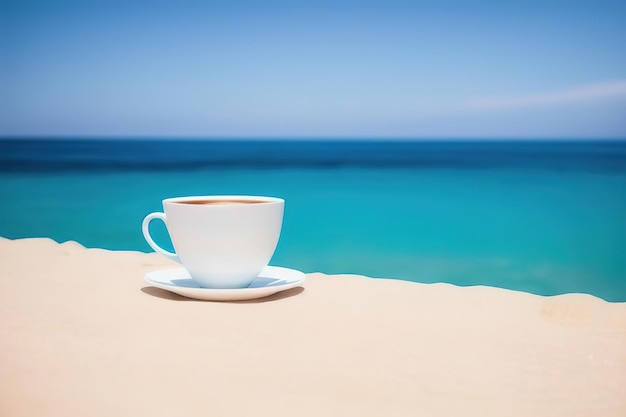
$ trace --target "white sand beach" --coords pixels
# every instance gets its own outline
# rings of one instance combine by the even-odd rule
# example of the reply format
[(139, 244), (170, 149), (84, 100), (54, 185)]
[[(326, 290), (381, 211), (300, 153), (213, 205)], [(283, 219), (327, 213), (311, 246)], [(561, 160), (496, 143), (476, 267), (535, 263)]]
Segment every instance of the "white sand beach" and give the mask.
[(626, 416), (626, 303), (609, 303), (589, 295), (577, 294), (549, 297), (486, 287), (463, 288), (445, 284), (428, 285), (355, 276), (308, 275), (304, 286), (250, 302), (222, 303), (190, 300), (145, 284), (144, 273), (177, 266), (155, 254), (87, 249), (74, 242), (58, 244), (48, 239), (0, 240), (0, 415), (8, 417), (27, 416), (412, 416)]

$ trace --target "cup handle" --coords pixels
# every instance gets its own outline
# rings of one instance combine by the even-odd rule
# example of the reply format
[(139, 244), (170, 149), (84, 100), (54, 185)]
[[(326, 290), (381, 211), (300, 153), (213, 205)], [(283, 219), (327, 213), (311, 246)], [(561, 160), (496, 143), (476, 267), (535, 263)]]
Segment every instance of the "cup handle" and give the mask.
[(150, 222), (154, 219), (160, 219), (167, 225), (165, 213), (155, 212), (147, 215), (144, 219), (142, 223), (142, 229), (144, 237), (147, 242), (151, 247), (154, 251), (176, 262), (181, 263), (179, 257), (174, 253), (167, 251), (163, 249), (155, 243), (150, 234), (149, 230), (149, 226)]

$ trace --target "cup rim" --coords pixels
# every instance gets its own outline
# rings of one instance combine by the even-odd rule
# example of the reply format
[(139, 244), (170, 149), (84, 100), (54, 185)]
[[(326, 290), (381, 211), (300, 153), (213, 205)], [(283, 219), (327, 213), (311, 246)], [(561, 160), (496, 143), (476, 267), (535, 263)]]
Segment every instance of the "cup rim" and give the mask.
[[(200, 195), (196, 196), (188, 196), (167, 198), (162, 201), (163, 204), (170, 203), (184, 203), (188, 201), (194, 201), (198, 200), (211, 201), (234, 200), (249, 200), (267, 203), (279, 204), (284, 203), (284, 199), (276, 197), (266, 196), (242, 195)], [(210, 206), (213, 207), (226, 207), (221, 205)]]

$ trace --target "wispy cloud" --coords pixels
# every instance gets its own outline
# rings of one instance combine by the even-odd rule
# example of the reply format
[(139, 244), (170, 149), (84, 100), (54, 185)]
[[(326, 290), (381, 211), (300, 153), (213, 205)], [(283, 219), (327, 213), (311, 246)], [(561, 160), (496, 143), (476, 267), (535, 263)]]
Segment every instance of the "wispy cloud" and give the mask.
[(618, 80), (616, 81), (598, 83), (574, 87), (567, 89), (548, 92), (496, 97), (480, 97), (469, 101), (468, 105), (471, 109), (480, 110), (524, 108), (537, 108), (568, 104), (586, 103), (608, 99), (621, 98), (626, 98), (626, 80)]

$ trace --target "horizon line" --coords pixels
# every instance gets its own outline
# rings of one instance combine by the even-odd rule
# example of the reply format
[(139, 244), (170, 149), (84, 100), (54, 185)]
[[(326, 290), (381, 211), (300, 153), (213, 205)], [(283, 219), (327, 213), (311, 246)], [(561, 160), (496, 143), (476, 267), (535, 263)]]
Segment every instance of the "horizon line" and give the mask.
[(355, 141), (424, 142), (544, 142), (590, 142), (594, 141), (613, 142), (626, 141), (626, 137), (495, 137), (455, 137), (449, 136), (441, 137), (369, 136), (266, 136), (216, 136), (212, 135), (202, 136), (187, 135), (183, 136), (169, 135), (53, 135), (6, 135), (0, 134), (0, 140), (107, 140), (111, 141), (120, 140), (140, 141), (147, 140), (180, 141), (263, 141), (289, 142), (310, 141), (323, 142), (342, 141), (346, 142)]

